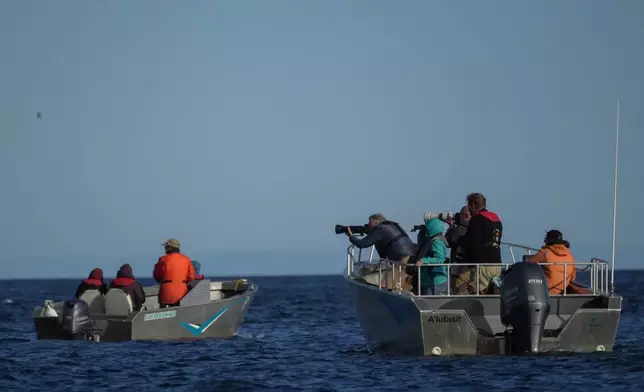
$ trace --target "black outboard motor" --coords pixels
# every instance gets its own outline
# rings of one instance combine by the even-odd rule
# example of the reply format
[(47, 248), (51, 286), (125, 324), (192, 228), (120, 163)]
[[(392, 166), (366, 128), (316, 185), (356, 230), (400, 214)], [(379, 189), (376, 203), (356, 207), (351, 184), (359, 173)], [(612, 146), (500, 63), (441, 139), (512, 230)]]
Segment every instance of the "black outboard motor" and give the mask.
[(511, 266), (503, 278), (500, 290), (501, 304), (501, 321), (506, 326), (512, 326), (512, 334), (508, 337), (510, 352), (523, 353), (527, 352), (536, 353), (540, 352), (540, 345), (544, 328), (550, 309), (550, 304), (546, 277), (542, 268), (537, 264), (522, 261)]
[(90, 330), (91, 324), (89, 306), (85, 301), (78, 299), (65, 301), (63, 306), (62, 329), (65, 336), (68, 340), (82, 340), (86, 339), (87, 334)]

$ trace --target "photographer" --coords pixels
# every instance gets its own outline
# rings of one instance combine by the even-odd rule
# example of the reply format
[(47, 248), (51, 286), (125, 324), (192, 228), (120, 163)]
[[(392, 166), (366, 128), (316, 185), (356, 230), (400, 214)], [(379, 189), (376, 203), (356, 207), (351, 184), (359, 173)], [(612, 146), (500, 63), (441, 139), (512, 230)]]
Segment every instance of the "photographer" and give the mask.
[[(455, 225), (449, 227), (445, 235), (450, 248), (450, 258), (452, 263), (466, 263), (466, 249), (464, 245), (464, 239), (467, 232), (468, 225), (471, 215), (468, 206), (463, 206), (456, 218)], [(451, 286), (454, 293), (458, 293), (461, 286), (466, 282), (460, 276), (474, 268), (469, 266), (452, 266), (450, 270), (450, 274), (452, 282)]]
[(382, 214), (375, 214), (370, 216), (367, 226), (369, 230), (368, 234), (363, 238), (359, 238), (354, 235), (348, 226), (345, 232), (352, 244), (361, 249), (375, 245), (376, 250), (381, 258), (385, 258), (394, 261), (406, 263), (409, 258), (415, 251), (415, 245), (406, 232), (398, 223), (386, 220)]

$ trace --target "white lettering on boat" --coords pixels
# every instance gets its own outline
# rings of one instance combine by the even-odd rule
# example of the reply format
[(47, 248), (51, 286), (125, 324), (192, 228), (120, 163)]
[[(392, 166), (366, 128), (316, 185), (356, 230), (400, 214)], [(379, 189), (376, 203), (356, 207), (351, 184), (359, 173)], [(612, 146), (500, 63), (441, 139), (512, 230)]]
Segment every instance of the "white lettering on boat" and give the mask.
[(176, 310), (172, 310), (170, 311), (165, 311), (146, 314), (145, 313), (144, 320), (145, 321), (151, 321), (163, 319), (167, 319), (176, 317)]

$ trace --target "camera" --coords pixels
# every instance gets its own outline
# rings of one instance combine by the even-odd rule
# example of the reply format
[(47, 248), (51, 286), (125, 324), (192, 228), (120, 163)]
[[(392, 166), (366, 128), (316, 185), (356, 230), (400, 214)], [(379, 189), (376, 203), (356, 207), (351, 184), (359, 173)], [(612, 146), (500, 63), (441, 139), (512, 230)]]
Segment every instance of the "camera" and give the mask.
[(335, 225), (335, 234), (342, 234), (347, 232), (347, 229), (350, 229), (353, 234), (362, 235), (366, 235), (369, 231), (368, 224), (363, 224), (365, 225), (357, 226), (351, 226)]
[(421, 231), (426, 229), (425, 225), (415, 225), (410, 231), (412, 232)]
[(447, 223), (451, 224), (454, 220), (454, 214), (450, 211), (446, 211), (448, 212), (428, 212), (424, 213), (424, 221), (426, 222), (430, 220), (431, 219), (435, 219), (435, 218)]

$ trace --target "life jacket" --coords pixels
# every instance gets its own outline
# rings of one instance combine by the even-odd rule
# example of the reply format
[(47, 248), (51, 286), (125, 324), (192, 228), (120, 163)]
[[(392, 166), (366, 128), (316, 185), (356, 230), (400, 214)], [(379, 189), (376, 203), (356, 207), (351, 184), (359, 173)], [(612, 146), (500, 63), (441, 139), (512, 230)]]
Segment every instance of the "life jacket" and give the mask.
[(153, 277), (160, 285), (158, 293), (159, 304), (176, 304), (188, 293), (188, 283), (196, 278), (194, 268), (189, 258), (182, 254), (177, 252), (168, 254), (160, 257), (154, 268)]
[(135, 282), (136, 282), (136, 279), (128, 277), (118, 277), (114, 279), (111, 282), (110, 286), (114, 288), (122, 288), (126, 287)]
[(81, 282), (89, 286), (96, 287), (97, 289), (102, 287), (103, 283), (101, 280), (97, 279), (93, 279), (87, 278), (89, 279), (83, 279)]
[[(390, 252), (394, 247), (394, 245), (398, 245), (402, 249), (397, 249), (399, 250), (393, 253), (397, 254), (400, 251), (404, 251), (403, 241), (409, 243), (409, 248), (410, 252), (405, 255), (413, 255), (414, 245), (404, 229), (397, 222), (389, 221), (383, 221), (373, 230), (384, 230), (388, 232), (392, 235), (386, 243), (376, 243), (375, 246), (379, 256), (383, 258), (391, 258)], [(391, 227), (395, 228), (392, 231)]]
[(94, 268), (90, 273), (87, 278), (82, 280), (81, 282), (86, 285), (98, 289), (102, 288), (104, 283), (103, 280), (103, 271), (99, 268)]

